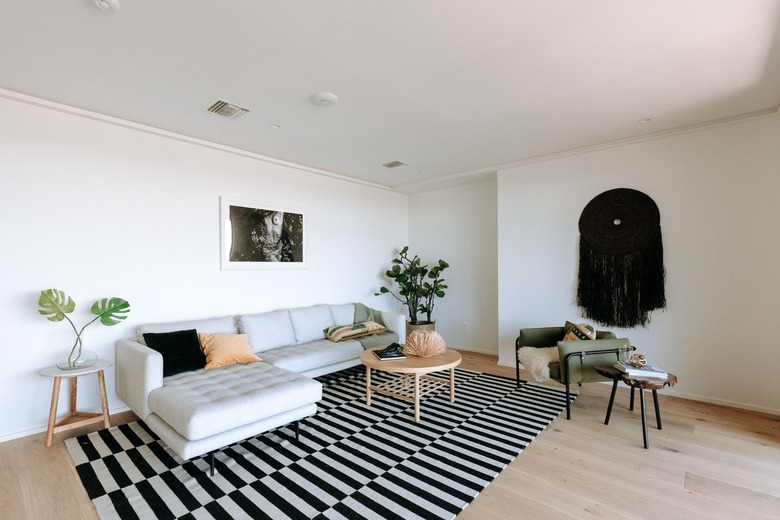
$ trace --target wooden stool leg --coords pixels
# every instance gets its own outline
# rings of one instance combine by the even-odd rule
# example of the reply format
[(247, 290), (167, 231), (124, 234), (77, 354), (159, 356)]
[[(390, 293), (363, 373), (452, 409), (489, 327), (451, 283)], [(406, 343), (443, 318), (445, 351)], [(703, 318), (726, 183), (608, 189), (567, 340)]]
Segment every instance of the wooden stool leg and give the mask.
[(641, 411), (641, 418), (643, 434), (644, 448), (647, 449), (649, 448), (649, 444), (647, 422), (646, 413), (645, 396), (645, 392), (643, 388), (639, 388), (640, 403)]
[[(104, 426), (106, 428), (110, 428), (110, 420), (106, 389), (105, 382), (104, 371), (100, 369), (97, 373), (101, 402)], [(74, 379), (74, 386), (75, 384), (75, 377)]]
[(45, 442), (45, 446), (50, 447), (53, 442), (54, 428), (56, 420), (57, 411), (59, 396), (61, 381), (61, 377), (55, 377), (53, 381), (52, 402), (51, 400), (50, 412)]
[(77, 391), (78, 387), (77, 383), (78, 379), (77, 377), (72, 377), (74, 378), (70, 378), (70, 416), (75, 416), (77, 413)]
[(661, 420), (660, 409), (658, 401), (657, 391), (654, 389), (652, 391), (656, 415), (657, 425), (658, 430), (662, 430), (662, 424)]
[(609, 403), (604, 423), (605, 425), (609, 424), (611, 413), (618, 384), (618, 380), (614, 378), (613, 382), (613, 386), (611, 392)]

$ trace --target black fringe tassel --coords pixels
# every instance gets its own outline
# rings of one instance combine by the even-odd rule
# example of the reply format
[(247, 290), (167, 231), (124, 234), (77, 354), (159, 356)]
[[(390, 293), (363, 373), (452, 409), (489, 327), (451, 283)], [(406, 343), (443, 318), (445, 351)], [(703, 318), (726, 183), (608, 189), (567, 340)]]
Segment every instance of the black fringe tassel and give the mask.
[(577, 305), (583, 309), (585, 317), (607, 326), (626, 328), (645, 326), (650, 322), (650, 314), (654, 309), (666, 308), (665, 289), (665, 271), (663, 263), (663, 248), (660, 226), (653, 238), (643, 249), (622, 255), (611, 255), (595, 251), (580, 237), (579, 278), (577, 294)]

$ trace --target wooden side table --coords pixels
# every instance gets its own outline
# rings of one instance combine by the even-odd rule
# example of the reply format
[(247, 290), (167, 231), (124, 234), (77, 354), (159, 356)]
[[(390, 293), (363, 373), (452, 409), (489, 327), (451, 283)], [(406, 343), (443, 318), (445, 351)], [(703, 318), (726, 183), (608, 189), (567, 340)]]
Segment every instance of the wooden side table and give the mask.
[[(94, 423), (103, 422), (105, 428), (110, 427), (107, 397), (105, 385), (104, 370), (112, 365), (111, 361), (103, 360), (98, 360), (96, 364), (90, 367), (70, 370), (64, 370), (54, 366), (41, 370), (40, 375), (54, 378), (51, 404), (45, 443), (45, 447), (51, 447), (55, 433)], [(77, 412), (77, 380), (79, 376), (95, 373), (97, 377), (101, 400), (102, 413)], [(63, 378), (70, 379), (70, 410), (68, 415), (58, 422), (56, 420), (61, 381)]]
[(657, 391), (667, 386), (672, 386), (677, 383), (677, 377), (669, 372), (666, 378), (662, 379), (639, 379), (629, 377), (620, 370), (613, 366), (609, 365), (595, 365), (594, 370), (601, 375), (614, 380), (604, 424), (608, 425), (613, 405), (617, 387), (619, 381), (622, 381), (631, 388), (630, 403), (629, 409), (633, 411), (634, 405), (634, 392), (637, 388), (640, 393), (640, 401), (644, 448), (649, 448), (649, 443), (644, 390), (652, 390), (656, 417), (657, 429), (662, 431), (662, 426), (659, 403), (658, 402)]

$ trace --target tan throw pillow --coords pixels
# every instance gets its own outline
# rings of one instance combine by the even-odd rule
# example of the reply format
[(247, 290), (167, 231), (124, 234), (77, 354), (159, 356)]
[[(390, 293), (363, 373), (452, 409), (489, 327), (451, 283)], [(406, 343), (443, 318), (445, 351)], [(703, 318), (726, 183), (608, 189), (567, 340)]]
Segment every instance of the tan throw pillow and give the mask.
[(378, 334), (387, 331), (386, 327), (373, 321), (365, 321), (360, 323), (356, 323), (351, 325), (336, 326), (327, 328), (323, 331), (327, 339), (336, 342), (347, 339), (353, 339), (369, 335)]
[(198, 333), (198, 334), (207, 362), (204, 369), (209, 369), (234, 364), (261, 361), (261, 358), (254, 354), (249, 346), (247, 334), (232, 334), (222, 333), (218, 334)]
[(596, 340), (596, 334), (595, 330), (591, 325), (584, 323), (575, 325), (565, 336), (563, 341)]

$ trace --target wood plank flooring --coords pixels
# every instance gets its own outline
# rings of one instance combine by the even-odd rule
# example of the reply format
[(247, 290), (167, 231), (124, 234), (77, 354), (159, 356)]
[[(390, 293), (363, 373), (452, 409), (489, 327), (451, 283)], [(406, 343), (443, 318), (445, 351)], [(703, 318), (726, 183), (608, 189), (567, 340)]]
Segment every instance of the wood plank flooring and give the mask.
[[(572, 408), (572, 421), (560, 416), (459, 515), (458, 520), (521, 519), (641, 518), (646, 519), (780, 519), (780, 417), (674, 398), (659, 392), (664, 430), (657, 431), (650, 415), (650, 450), (643, 449), (639, 414), (628, 410), (628, 389), (619, 389), (609, 426), (603, 425), (610, 385), (588, 384), (577, 389), (581, 392)], [(0, 443), (0, 516), (4, 519), (97, 519), (96, 513), (80, 482), (62, 440), (96, 430), (100, 425), (92, 425), (57, 434), (52, 448), (44, 448), (44, 433)], [(464, 368), (514, 377), (514, 368), (496, 366), (495, 356), (462, 351)], [(113, 425), (136, 420), (132, 411), (111, 416)]]

